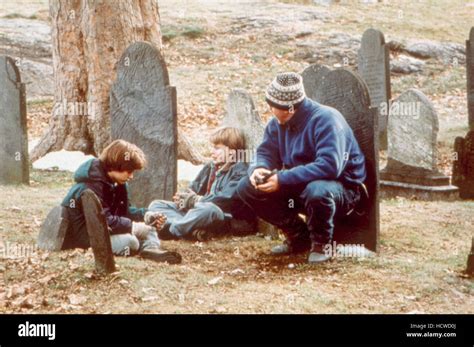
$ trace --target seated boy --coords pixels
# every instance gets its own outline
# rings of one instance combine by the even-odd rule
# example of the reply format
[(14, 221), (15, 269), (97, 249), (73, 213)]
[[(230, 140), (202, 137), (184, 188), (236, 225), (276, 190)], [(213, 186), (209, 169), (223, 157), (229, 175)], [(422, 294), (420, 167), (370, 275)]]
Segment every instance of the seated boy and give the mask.
[(178, 253), (165, 251), (160, 248), (160, 241), (157, 235), (157, 229), (161, 228), (165, 220), (164, 216), (156, 216), (154, 226), (143, 224), (145, 209), (139, 209), (129, 205), (127, 181), (133, 178), (134, 171), (142, 169), (146, 163), (145, 155), (138, 147), (123, 140), (115, 140), (105, 148), (98, 159), (91, 159), (82, 164), (75, 173), (74, 179), (77, 183), (72, 187), (62, 202), (62, 206), (66, 207), (71, 226), (66, 233), (62, 249), (81, 248), (87, 249), (90, 245), (80, 197), (83, 191), (88, 188), (95, 193), (101, 202), (111, 236), (112, 252), (116, 255), (132, 255), (138, 253), (139, 256), (159, 262), (178, 263), (182, 260)]
[(166, 216), (166, 222), (158, 233), (161, 239), (176, 239), (193, 236), (201, 241), (208, 239), (211, 234), (229, 232), (232, 227), (239, 225), (239, 229), (245, 229), (249, 231), (254, 228), (254, 216), (250, 209), (244, 205), (236, 194), (236, 189), (241, 178), (247, 177), (248, 164), (240, 160), (240, 154), (245, 152), (245, 140), (241, 131), (233, 127), (220, 128), (211, 136), (210, 141), (213, 145), (212, 161), (205, 165), (187, 191), (179, 192), (174, 196), (173, 201), (155, 200), (149, 205), (149, 211), (145, 217), (147, 221), (153, 212), (158, 212)]

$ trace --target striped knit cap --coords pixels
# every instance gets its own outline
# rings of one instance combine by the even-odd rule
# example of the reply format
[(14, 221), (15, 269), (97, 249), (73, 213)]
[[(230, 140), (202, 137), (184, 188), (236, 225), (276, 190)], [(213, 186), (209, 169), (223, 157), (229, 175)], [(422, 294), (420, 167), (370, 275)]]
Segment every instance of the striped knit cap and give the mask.
[(265, 96), (268, 104), (279, 109), (288, 110), (296, 106), (303, 101), (305, 97), (305, 93), (301, 75), (300, 74), (292, 72), (279, 73), (267, 88)]

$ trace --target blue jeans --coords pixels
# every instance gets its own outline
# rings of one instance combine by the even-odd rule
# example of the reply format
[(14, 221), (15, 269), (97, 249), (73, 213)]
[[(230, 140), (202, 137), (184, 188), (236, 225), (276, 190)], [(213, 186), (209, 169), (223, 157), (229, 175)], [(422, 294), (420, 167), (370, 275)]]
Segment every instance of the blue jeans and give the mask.
[(175, 236), (181, 238), (187, 235), (197, 229), (206, 229), (210, 227), (214, 227), (225, 221), (226, 215), (218, 206), (210, 202), (199, 202), (195, 204), (195, 207), (185, 212), (179, 210), (174, 202), (162, 200), (155, 200), (149, 205), (148, 210), (154, 212), (159, 212), (166, 216), (167, 220), (163, 228), (168, 228), (170, 233)]
[(307, 218), (306, 225), (312, 243), (322, 245), (333, 241), (334, 230), (334, 220), (337, 215), (344, 215), (350, 213), (360, 199), (360, 192), (358, 187), (346, 187), (340, 181), (326, 180), (316, 180), (304, 185), (300, 185), (281, 187), (279, 191), (271, 193), (264, 193), (254, 188), (247, 177), (240, 181), (237, 191), (240, 197), (259, 217), (283, 230), (290, 240), (298, 232), (298, 238), (301, 238), (301, 225), (297, 222), (299, 213), (305, 214)]
[(129, 233), (121, 234), (117, 234), (111, 235), (111, 245), (112, 251), (114, 255), (123, 256), (129, 256), (146, 249), (153, 249), (160, 248), (160, 241), (156, 232), (155, 231), (149, 233), (146, 237), (142, 239), (138, 239), (135, 235)]

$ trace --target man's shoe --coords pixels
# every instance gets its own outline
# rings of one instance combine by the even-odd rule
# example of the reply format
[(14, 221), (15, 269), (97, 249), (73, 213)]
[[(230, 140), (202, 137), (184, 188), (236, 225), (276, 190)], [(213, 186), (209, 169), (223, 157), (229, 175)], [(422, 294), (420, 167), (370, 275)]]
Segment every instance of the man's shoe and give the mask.
[(182, 259), (181, 255), (179, 253), (171, 251), (167, 251), (159, 248), (154, 248), (152, 249), (145, 249), (139, 252), (140, 257), (158, 262), (166, 262), (170, 264), (177, 264), (181, 263)]
[(204, 242), (209, 241), (212, 237), (213, 236), (211, 231), (203, 229), (196, 229), (191, 232), (191, 238), (192, 240), (196, 240), (202, 242)]
[(320, 264), (327, 261), (331, 259), (331, 256), (325, 253), (322, 246), (318, 244), (313, 244), (309, 255), (308, 258), (308, 263), (311, 264)]
[(273, 255), (280, 256), (294, 254), (302, 253), (307, 251), (310, 249), (310, 245), (309, 241), (307, 242), (290, 243), (286, 240), (284, 243), (273, 247), (271, 250), (271, 254)]

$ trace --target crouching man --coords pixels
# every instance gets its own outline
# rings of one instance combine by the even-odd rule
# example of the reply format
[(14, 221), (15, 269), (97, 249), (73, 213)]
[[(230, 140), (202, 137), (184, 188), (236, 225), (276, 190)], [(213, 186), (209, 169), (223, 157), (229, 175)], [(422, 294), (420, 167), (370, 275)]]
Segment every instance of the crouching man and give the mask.
[[(281, 255), (310, 251), (308, 263), (320, 263), (331, 259), (324, 252), (324, 246), (333, 240), (334, 220), (337, 215), (349, 213), (360, 200), (361, 192), (360, 188), (366, 177), (365, 159), (351, 129), (342, 115), (335, 109), (318, 103), (306, 98), (302, 82), (302, 78), (298, 73), (279, 73), (266, 90), (266, 98), (274, 117), (266, 126), (263, 141), (257, 149), (256, 159), (249, 169), (249, 177), (241, 181), (238, 188), (238, 193), (242, 200), (255, 211), (258, 216), (281, 229), (285, 233), (286, 239), (285, 243), (272, 249), (272, 254)], [(297, 215), (303, 212), (307, 218), (306, 223)]]
[(70, 227), (66, 233), (62, 249), (81, 248), (89, 248), (90, 244), (86, 226), (85, 218), (81, 204), (81, 194), (86, 189), (92, 190), (100, 200), (110, 233), (112, 250), (115, 255), (129, 256), (137, 254), (141, 257), (159, 262), (180, 263), (182, 258), (179, 253), (161, 250), (157, 232), (165, 222), (165, 216), (155, 216), (153, 226), (144, 224), (144, 217), (146, 210), (134, 207), (129, 204), (129, 200), (127, 182), (133, 178), (134, 171), (142, 169), (146, 163), (145, 155), (137, 146), (123, 140), (115, 140), (105, 148), (98, 159), (91, 159), (82, 164), (75, 173), (74, 178), (76, 183), (69, 191), (62, 204), (66, 209), (70, 223)]

